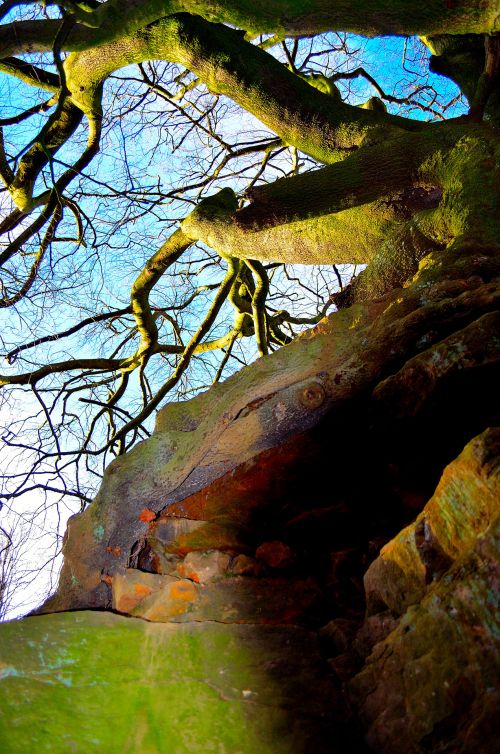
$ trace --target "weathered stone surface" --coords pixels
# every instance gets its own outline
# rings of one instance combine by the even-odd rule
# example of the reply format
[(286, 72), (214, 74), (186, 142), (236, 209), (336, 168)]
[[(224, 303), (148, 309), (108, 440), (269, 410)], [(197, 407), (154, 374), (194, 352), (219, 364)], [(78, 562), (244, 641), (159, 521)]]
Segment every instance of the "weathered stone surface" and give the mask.
[(399, 622), (399, 615), (397, 618), (388, 610), (377, 614), (368, 616), (361, 627), (357, 632), (353, 642), (352, 646), (356, 652), (360, 657), (365, 658), (371, 654), (374, 645), (385, 639), (397, 626)]
[[(189, 620), (188, 615), (199, 600), (199, 588), (197, 584), (190, 580), (171, 576), (146, 573), (132, 569), (123, 574), (117, 574), (113, 577), (112, 588), (113, 597), (112, 606), (114, 610), (130, 615), (144, 617), (150, 620), (162, 620), (166, 622), (180, 619), (182, 617)], [(161, 611), (161, 617), (156, 618), (151, 616), (159, 616)]]
[(241, 554), (234, 558), (231, 565), (231, 570), (236, 575), (258, 576), (262, 569), (262, 565), (257, 562), (254, 558)]
[(232, 557), (225, 552), (214, 550), (208, 551), (192, 552), (188, 553), (181, 563), (177, 567), (177, 572), (181, 577), (189, 579), (198, 583), (206, 584), (212, 581), (217, 580), (226, 576)]
[(233, 623), (297, 624), (306, 621), (322, 596), (319, 586), (310, 578), (298, 579), (270, 578), (250, 579), (244, 576), (236, 576), (207, 584), (199, 584), (192, 580), (141, 572), (130, 568), (126, 573), (114, 575), (112, 584), (113, 608), (120, 612), (158, 622), (213, 621)]
[[(361, 741), (342, 742), (342, 730), (329, 726), (340, 709), (345, 722), (349, 717), (332, 688), (349, 688), (374, 750), (386, 754), (486, 753), (494, 744), (491, 709), (499, 702), (492, 690), (497, 652), (492, 597), (497, 577), (491, 523), (498, 514), (498, 431), (482, 432), (451, 465), (450, 461), (470, 439), (491, 423), (491, 397), (497, 389), (491, 348), (487, 359), (475, 358), (475, 332), (482, 338), (493, 332), (490, 314), (499, 295), (492, 281), (494, 261), (487, 248), (429, 255), (408, 287), (340, 313), (278, 352), (186, 404), (168, 406), (159, 416), (156, 435), (110, 465), (100, 495), (82, 516), (73, 518), (65, 545), (65, 563), (58, 593), (43, 609), (111, 608), (128, 616), (124, 623), (85, 628), (108, 655), (101, 665), (113, 666), (108, 692), (126, 699), (125, 708), (133, 719), (129, 728), (131, 753), (213, 751), (217, 754), (357, 754), (364, 750)], [(116, 626), (137, 626), (132, 643), (116, 633), (137, 673), (142, 701), (127, 708), (129, 688), (135, 684), (125, 670), (126, 692), (120, 688), (114, 666), (125, 665), (124, 655), (110, 645)], [(242, 667), (235, 647), (244, 646), (243, 657), (262, 657), (256, 664), (280, 686), (275, 699), (270, 686), (232, 680)], [(158, 713), (155, 690), (160, 668), (182, 689), (166, 694), (166, 706)], [(65, 644), (58, 624), (48, 626), (41, 645)], [(88, 728), (75, 726), (75, 738), (60, 738), (67, 744), (89, 742)], [(366, 579), (368, 615), (360, 630), (365, 609), (362, 575), (387, 541)], [(96, 751), (116, 751), (107, 738)], [(108, 708), (99, 696), (92, 715)], [(418, 520), (395, 536), (428, 502)], [(122, 729), (121, 709), (110, 714)], [(61, 616), (61, 620), (79, 620), (80, 612)], [(420, 378), (406, 395), (406, 387), (416, 374)], [(137, 647), (154, 645), (154, 657)], [(426, 400), (414, 400), (422, 384)], [(94, 672), (101, 689), (102, 668)]]
[(237, 524), (226, 520), (225, 523), (214, 521), (193, 520), (185, 518), (169, 518), (155, 522), (149, 530), (147, 538), (150, 546), (155, 552), (161, 555), (186, 555), (194, 551), (219, 550), (232, 550), (239, 551), (246, 548), (243, 532)]
[(320, 629), (319, 634), (323, 642), (327, 644), (328, 653), (335, 655), (345, 653), (351, 646), (358, 624), (353, 621), (342, 618), (338, 618), (330, 621)]
[(470, 549), (478, 535), (484, 531), (500, 511), (500, 478), (498, 461), (500, 452), (500, 429), (490, 429), (469, 443), (459, 457), (446, 468), (435, 493), (415, 522), (405, 529), (382, 549), (379, 558), (372, 563), (364, 578), (368, 613), (376, 613), (388, 608), (397, 615), (401, 615), (409, 605), (416, 603), (425, 593), (429, 583), (444, 574), (457, 558)]
[(365, 666), (349, 685), (351, 697), (368, 731), (367, 740), (375, 751), (387, 754), (437, 752), (488, 753), (495, 749), (500, 731), (496, 723), (500, 699), (499, 643), (500, 629), (499, 589), (500, 585), (500, 493), (499, 478), (500, 430), (489, 429), (470, 442), (456, 460), (445, 469), (435, 493), (415, 522), (386, 545), (365, 576), (369, 614), (353, 644), (361, 657), (369, 655)]
[[(229, 522), (245, 530), (255, 529), (254, 520), (256, 513), (272, 506), (274, 500), (280, 496), (283, 480), (288, 478), (293, 467), (307, 451), (308, 444), (305, 435), (299, 435), (275, 448), (263, 451), (253, 458), (242, 463), (229, 473), (211, 482), (195, 493), (179, 501), (166, 506), (160, 513), (157, 522), (158, 527), (174, 518), (182, 518), (215, 522)], [(154, 530), (154, 525), (149, 528)]]
[(257, 559), (272, 569), (279, 569), (284, 568), (292, 563), (294, 559), (294, 554), (290, 547), (284, 543), (278, 540), (262, 543), (257, 549), (255, 554)]
[(475, 548), (459, 558), (445, 576), (431, 585), (425, 597), (406, 611), (395, 630), (385, 640), (377, 644), (364, 669), (350, 684), (350, 693), (368, 730), (367, 741), (374, 750), (386, 754), (423, 754), (427, 752), (459, 752), (463, 754), (490, 754), (497, 749), (500, 732), (498, 713), (500, 706), (499, 636), (500, 632), (500, 568), (498, 555), (500, 543), (500, 517), (476, 543)]
[[(343, 707), (341, 699), (324, 675), (314, 636), (300, 628), (209, 624), (165, 625), (99, 612), (75, 612), (29, 618), (0, 625), (0, 742), (4, 754), (25, 754), (30, 751), (51, 754), (113, 754), (118, 752), (140, 754), (323, 754), (349, 750), (341, 726), (335, 724), (335, 717)], [(328, 707), (332, 714), (325, 718)]]
[[(391, 412), (403, 416), (415, 416), (434, 393), (438, 383), (453, 376), (458, 372), (466, 372), (498, 361), (498, 345), (496, 338), (500, 328), (500, 312), (490, 312), (456, 333), (451, 335), (409, 360), (400, 371), (380, 383), (374, 391), (374, 398), (391, 407)], [(453, 284), (450, 280), (448, 292)]]

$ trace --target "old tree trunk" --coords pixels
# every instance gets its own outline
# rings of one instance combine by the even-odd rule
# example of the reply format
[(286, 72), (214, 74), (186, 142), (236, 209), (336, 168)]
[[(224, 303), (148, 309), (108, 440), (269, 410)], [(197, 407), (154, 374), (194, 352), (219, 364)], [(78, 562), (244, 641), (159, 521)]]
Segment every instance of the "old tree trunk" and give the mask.
[[(494, 2), (350, 3), (221, 2), (141, 3), (124, 3), (123, 29), (101, 5), (95, 27), (77, 23), (67, 37), (66, 74), (72, 105), (91, 120), (96, 115), (103, 79), (125, 64), (163, 57), (184, 64), (210, 86), (251, 111), (284, 140), (325, 163), (322, 169), (256, 189), (243, 209), (228, 189), (201, 205), (184, 222), (171, 248), (200, 239), (229, 259), (369, 263), (365, 272), (337, 298), (338, 311), (285, 347), (188, 402), (160, 409), (154, 436), (110, 464), (97, 499), (68, 525), (59, 589), (37, 615), (2, 627), (2, 683), (6, 689), (1, 722), (7, 752), (24, 752), (28, 739), (42, 752), (301, 752), (493, 752), (498, 738), (494, 719), (499, 700), (495, 624), (498, 577), (498, 434), (494, 405), (498, 393), (499, 267), (498, 148), (498, 10)], [(319, 91), (243, 39), (243, 34), (217, 21), (249, 30), (297, 35), (341, 28), (368, 34), (424, 34), (433, 54), (430, 64), (459, 83), (472, 105), (469, 117), (431, 125), (349, 106)], [(48, 23), (34, 35), (25, 21), (7, 53), (51, 49), (54, 32)], [(32, 201), (33, 153), (9, 188), (21, 207)]]

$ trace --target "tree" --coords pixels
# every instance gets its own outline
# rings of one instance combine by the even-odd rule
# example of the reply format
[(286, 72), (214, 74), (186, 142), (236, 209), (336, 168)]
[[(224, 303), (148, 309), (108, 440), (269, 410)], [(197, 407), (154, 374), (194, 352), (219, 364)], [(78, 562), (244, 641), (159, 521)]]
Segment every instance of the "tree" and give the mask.
[[(306, 10), (280, 1), (250, 4), (234, 2), (109, 2), (48, 4), (43, 13), (28, 5), (5, 1), (0, 14), (1, 71), (48, 92), (49, 97), (2, 121), (13, 137), (0, 148), (0, 173), (11, 208), (0, 227), (7, 240), (0, 257), (4, 272), (1, 307), (16, 312), (36, 327), (39, 302), (62, 297), (71, 306), (80, 274), (91, 280), (104, 246), (115, 244), (119, 235), (98, 228), (111, 198), (120, 205), (129, 236), (120, 238), (124, 248), (134, 245), (134, 226), (153, 214), (168, 225), (158, 249), (130, 275), (130, 300), (110, 307), (96, 285), (90, 297), (97, 305), (81, 319), (8, 349), (7, 357), (13, 364), (33, 349), (100, 326), (105, 351), (36, 364), (1, 377), (3, 387), (28, 385), (46, 418), (34, 445), (21, 442), (31, 480), (48, 490), (90, 499), (88, 484), (68, 475), (69, 463), (84, 464), (95, 474), (97, 461), (123, 453), (149, 432), (148, 420), (173, 388), (179, 387), (194, 356), (223, 348), (220, 361), (205, 362), (210, 381), (218, 379), (240, 339), (254, 335), (260, 356), (292, 340), (296, 327), (319, 322), (333, 302), (353, 317), (374, 311), (373, 332), (389, 347), (356, 353), (361, 363), (368, 359), (363, 390), (379, 385), (379, 396), (416, 410), (458, 373), (485, 375), (494, 360), (490, 339), (496, 327), (494, 274), (498, 247), (498, 213), (496, 209), (500, 59), (495, 2), (423, 3), (421, 8), (393, 3), (309, 3)], [(109, 122), (128, 119), (138, 129), (134, 114), (152, 92), (157, 96), (154, 119), (162, 117), (159, 100), (181, 114), (188, 128), (202, 128), (214, 152), (200, 160), (200, 171), (169, 192), (152, 183), (145, 187), (133, 177), (134, 151), (125, 153), (125, 186), (95, 186), (105, 210), (90, 201), (88, 177), (110, 133)], [(389, 113), (383, 101), (442, 115), (448, 103), (429, 101), (429, 88), (414, 86), (412, 94), (389, 95), (362, 65), (332, 72), (328, 62), (314, 68), (323, 32), (367, 34), (420, 35), (431, 52), (430, 67), (457, 83), (470, 105), (467, 116), (426, 121)], [(367, 269), (332, 298), (328, 280), (314, 314), (300, 318), (270, 296), (270, 281), (278, 263), (367, 264)], [(266, 134), (238, 144), (219, 136), (218, 123), (229, 99), (266, 126)], [(167, 307), (160, 303), (171, 273), (177, 275), (185, 259), (190, 273), (205, 263), (215, 273), (205, 285), (192, 285), (193, 273), (182, 293), (172, 287)], [(378, 93), (360, 107), (343, 100), (338, 89), (363, 76)], [(390, 317), (374, 305), (399, 290), (408, 316), (396, 334)], [(74, 263), (69, 251), (57, 258), (53, 249), (72, 240), (71, 220), (76, 226), (76, 244), (82, 247), (94, 231), (99, 243), (85, 247), (84, 262)], [(256, 155), (261, 162), (244, 178), (211, 194), (213, 183), (233, 163), (243, 172)], [(163, 208), (173, 197), (192, 204), (178, 228)], [(188, 302), (205, 300), (206, 311), (197, 321), (181, 318)], [(30, 488), (27, 472), (15, 472), (8, 497)], [(235, 320), (212, 329), (226, 301), (231, 305)], [(186, 137), (186, 125), (172, 126), (170, 137), (177, 148)], [(125, 67), (125, 78), (116, 83), (111, 101), (104, 88)], [(73, 272), (67, 293), (53, 271)], [(293, 161), (286, 168), (280, 159), (285, 150), (292, 150)], [(141, 251), (151, 246), (151, 226), (146, 228)], [(75, 401), (84, 395), (86, 414), (75, 408)], [(436, 366), (437, 355), (445, 349), (448, 357)], [(17, 429), (6, 441), (15, 448)], [(278, 44), (283, 60), (270, 54)], [(328, 38), (326, 56), (336, 44)]]

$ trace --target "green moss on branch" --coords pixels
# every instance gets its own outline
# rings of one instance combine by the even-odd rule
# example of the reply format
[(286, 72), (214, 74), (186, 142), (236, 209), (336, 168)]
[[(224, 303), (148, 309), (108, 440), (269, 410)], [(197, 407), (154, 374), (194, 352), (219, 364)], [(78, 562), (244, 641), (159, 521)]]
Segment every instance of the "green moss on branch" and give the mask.
[[(260, 33), (273, 33), (283, 36), (304, 36), (332, 30), (348, 31), (368, 36), (386, 35), (477, 34), (491, 34), (500, 30), (500, 18), (495, 0), (455, 0), (444, 5), (443, 0), (430, 0), (417, 4), (406, 1), (366, 0), (361, 3), (354, 3), (350, 0), (339, 0), (333, 3), (328, 0), (310, 0), (305, 7), (303, 0), (256, 0), (250, 3), (245, 0), (138, 0), (108, 0), (91, 13), (77, 13), (76, 22), (66, 36), (64, 50), (69, 51), (80, 51), (128, 37), (166, 16), (183, 11), (201, 16), (210, 21), (220, 22), (244, 29), (254, 35)], [(48, 19), (43, 21), (24, 21), (0, 26), (0, 57), (22, 53), (51, 51), (60, 26), (60, 21)]]
[(379, 112), (367, 111), (343, 103), (312, 87), (264, 51), (245, 41), (237, 31), (187, 14), (180, 14), (162, 20), (131, 37), (81, 54), (70, 55), (65, 63), (67, 83), (75, 103), (86, 112), (93, 111), (99, 86), (113, 71), (131, 63), (161, 58), (184, 65), (201, 79), (211, 91), (226, 95), (264, 123), (286, 142), (324, 162), (334, 162), (344, 155), (344, 151), (365, 143), (382, 139), (401, 130), (419, 131), (428, 128), (427, 124)]

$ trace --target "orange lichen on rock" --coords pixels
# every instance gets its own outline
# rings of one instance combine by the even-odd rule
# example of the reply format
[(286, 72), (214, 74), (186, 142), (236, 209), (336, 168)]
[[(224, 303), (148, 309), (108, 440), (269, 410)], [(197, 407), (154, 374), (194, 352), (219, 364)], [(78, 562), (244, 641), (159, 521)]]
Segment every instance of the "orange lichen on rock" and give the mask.
[(177, 567), (177, 573), (183, 578), (185, 578), (195, 582), (196, 583), (200, 583), (200, 578), (198, 574), (194, 570), (190, 569), (183, 564), (185, 563), (180, 563)]
[(153, 590), (149, 587), (144, 584), (140, 583), (138, 583), (134, 585), (134, 591), (137, 596), (142, 598), (151, 594)]
[(149, 508), (145, 508), (140, 512), (139, 516), (139, 520), (146, 523), (150, 523), (152, 521), (156, 518), (156, 513), (150, 509)]
[(185, 602), (192, 602), (196, 600), (197, 596), (197, 591), (190, 580), (182, 580), (170, 585), (170, 599)]

